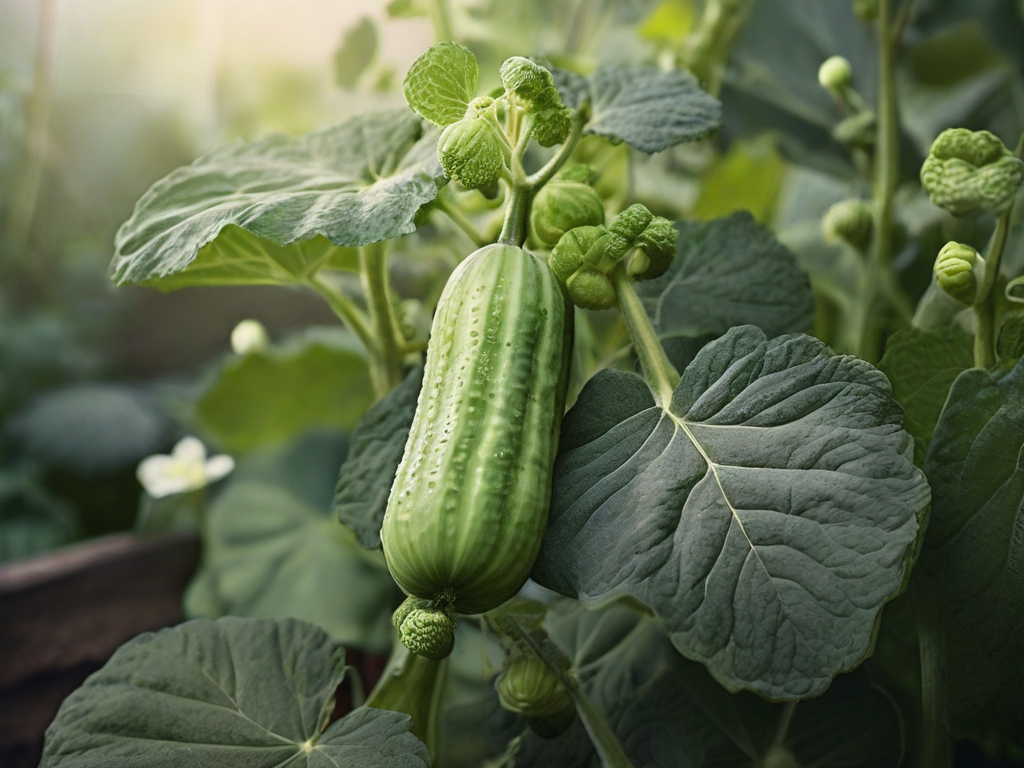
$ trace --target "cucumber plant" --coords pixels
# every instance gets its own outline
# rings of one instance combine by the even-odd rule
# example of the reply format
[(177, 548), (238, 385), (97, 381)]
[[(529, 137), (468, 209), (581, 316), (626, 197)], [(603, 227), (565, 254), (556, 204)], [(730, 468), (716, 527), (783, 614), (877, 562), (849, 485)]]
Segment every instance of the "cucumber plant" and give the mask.
[[(434, 44), (412, 66), (403, 84), (410, 109), (366, 115), (312, 135), (227, 145), (163, 179), (144, 195), (117, 237), (113, 278), (158, 287), (271, 283), (306, 288), (322, 296), (361, 345), (375, 403), (353, 430), (334, 496), (332, 530), (360, 563), (317, 586), (332, 598), (314, 618), (249, 600), (249, 618), (225, 616), (240, 588), (217, 569), (226, 556), (243, 561), (260, 535), (244, 526), (217, 540), (226, 512), (211, 509), (206, 562), (187, 605), (197, 620), (129, 642), (63, 706), (47, 735), (44, 766), (215, 764), (585, 766), (855, 766), (951, 766), (954, 735), (1018, 746), (1024, 708), (1019, 683), (1024, 623), (1021, 552), (1024, 296), (1020, 278), (1001, 268), (1024, 162), (991, 133), (956, 129), (938, 135), (920, 175), (932, 202), (958, 216), (997, 215), (996, 230), (984, 252), (954, 241), (937, 253), (932, 284), (912, 313), (893, 266), (898, 121), (892, 88), (899, 23), (886, 0), (856, 5), (880, 38), (878, 112), (851, 87), (856, 74), (846, 59), (826, 59), (818, 78), (845, 116), (834, 134), (872, 189), (871, 197), (839, 201), (820, 222), (825, 237), (861, 255), (865, 276), (844, 355), (811, 335), (816, 296), (795, 255), (747, 213), (701, 222), (671, 219), (600, 184), (597, 142), (653, 154), (710, 137), (720, 128), (723, 107), (687, 70), (603, 65), (586, 75), (518, 55), (506, 59), (483, 94), (475, 54), (453, 41)], [(406, 319), (388, 261), (431, 252), (440, 238), (460, 250), (434, 307), (419, 305), (430, 326)], [(353, 712), (333, 718), (335, 692), (348, 673), (346, 649), (373, 645), (336, 617), (355, 613), (394, 626), (388, 667), (368, 695), (352, 681)], [(715, 92), (749, 2), (712, 2), (690, 62)], [(254, 484), (231, 498), (237, 515), (294, 500)], [(907, 635), (922, 676), (905, 686), (892, 652)], [(618, 329), (628, 341), (606, 361), (590, 354)], [(471, 726), (479, 732), (468, 754), (452, 746)], [(303, 521), (322, 539), (322, 519)]]

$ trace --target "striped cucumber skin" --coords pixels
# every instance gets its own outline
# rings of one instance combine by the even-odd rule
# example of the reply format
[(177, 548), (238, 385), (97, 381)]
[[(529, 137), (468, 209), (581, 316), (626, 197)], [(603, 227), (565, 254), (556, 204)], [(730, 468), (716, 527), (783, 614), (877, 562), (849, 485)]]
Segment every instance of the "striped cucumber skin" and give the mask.
[(547, 525), (552, 469), (564, 405), (572, 341), (572, 309), (557, 278), (544, 261), (517, 246), (489, 245), (469, 256), (452, 274), (441, 296), (432, 326), (421, 393), (405, 451), (389, 499), (381, 533), (385, 556), (393, 577), (407, 594), (429, 600), (454, 600), (455, 611), (471, 614), (489, 611), (513, 596), (527, 579)]

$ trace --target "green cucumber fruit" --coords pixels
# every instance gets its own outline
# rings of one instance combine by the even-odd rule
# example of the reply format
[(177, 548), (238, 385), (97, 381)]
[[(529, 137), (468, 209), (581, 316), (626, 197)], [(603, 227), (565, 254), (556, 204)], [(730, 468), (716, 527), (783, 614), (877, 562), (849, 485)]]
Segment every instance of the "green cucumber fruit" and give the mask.
[[(422, 390), (404, 454), (391, 491), (381, 533), (386, 561), (398, 585), (415, 600), (395, 622), (415, 635), (424, 610), (470, 614), (488, 612), (513, 596), (527, 579), (547, 525), (552, 469), (564, 406), (572, 341), (572, 308), (558, 279), (542, 259), (516, 246), (497, 244), (483, 247), (463, 261), (450, 278), (440, 299), (431, 330)], [(432, 636), (428, 646), (443, 651), (447, 644)]]

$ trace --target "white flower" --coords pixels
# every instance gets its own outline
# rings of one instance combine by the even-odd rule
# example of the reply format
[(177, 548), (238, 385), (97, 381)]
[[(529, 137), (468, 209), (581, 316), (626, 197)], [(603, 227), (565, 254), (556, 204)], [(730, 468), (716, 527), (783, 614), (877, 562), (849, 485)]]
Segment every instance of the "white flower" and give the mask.
[(269, 337), (263, 324), (256, 320), (248, 319), (238, 323), (231, 333), (231, 347), (235, 354), (242, 355), (252, 352), (266, 349), (269, 343)]
[(149, 456), (140, 463), (137, 470), (137, 478), (149, 495), (154, 498), (160, 498), (173, 494), (196, 490), (221, 479), (234, 469), (234, 460), (229, 455), (217, 455), (207, 459), (205, 446), (197, 437), (187, 436), (176, 444), (170, 455), (157, 455)]

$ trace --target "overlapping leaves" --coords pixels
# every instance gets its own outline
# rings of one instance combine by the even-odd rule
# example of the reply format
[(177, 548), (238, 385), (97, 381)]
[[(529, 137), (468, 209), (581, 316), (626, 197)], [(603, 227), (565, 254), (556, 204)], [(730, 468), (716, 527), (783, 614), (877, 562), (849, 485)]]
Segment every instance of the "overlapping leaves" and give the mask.
[(66, 699), (47, 734), (42, 765), (46, 768), (96, 768), (130, 762), (155, 768), (176, 768), (182, 765), (218, 765), (227, 768), (267, 768), (284, 765), (298, 766), (355, 765), (385, 768), (426, 768), (430, 761), (426, 748), (411, 732), (412, 721), (407, 715), (364, 707), (329, 725), (336, 691), (344, 676), (345, 651), (317, 627), (300, 621), (225, 618), (216, 621), (202, 620), (136, 638), (120, 648), (102, 670)]
[(933, 488), (932, 514), (920, 561), (934, 602), (949, 696), (948, 705), (954, 733), (983, 735), (991, 728), (1019, 734), (1024, 728), (1024, 674), (1019, 660), (1024, 656), (1024, 511), (1024, 362), (1019, 362), (1011, 372), (1002, 377), (977, 368), (962, 373), (953, 384), (923, 465)]
[(670, 404), (660, 408), (641, 377), (607, 369), (590, 380), (565, 420), (555, 472), (550, 524), (532, 577), (545, 586), (591, 603), (628, 593), (656, 611), (677, 649), (702, 663), (730, 690), (745, 688), (777, 700), (817, 696), (837, 673), (854, 668), (868, 654), (880, 607), (899, 590), (929, 497), (927, 482), (911, 461), (912, 440), (901, 428), (902, 415), (882, 374), (856, 358), (833, 355), (821, 342), (801, 335), (770, 340), (750, 326), (733, 329), (704, 348), (685, 372)]
[[(425, 135), (421, 120), (406, 109), (357, 116), (339, 126), (294, 138), (276, 135), (252, 143), (234, 142), (214, 150), (156, 183), (139, 201), (132, 216), (118, 231), (112, 273), (118, 284), (152, 282), (174, 275), (167, 288), (206, 284), (300, 282), (321, 266), (344, 267), (351, 264), (351, 256), (333, 246), (354, 247), (414, 232), (416, 212), (435, 197), (442, 179), (435, 155), (435, 136)], [(309, 247), (293, 245), (316, 239)], [(223, 230), (227, 241), (218, 244)]]

